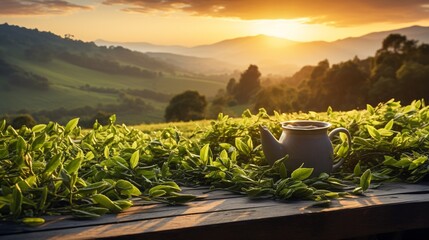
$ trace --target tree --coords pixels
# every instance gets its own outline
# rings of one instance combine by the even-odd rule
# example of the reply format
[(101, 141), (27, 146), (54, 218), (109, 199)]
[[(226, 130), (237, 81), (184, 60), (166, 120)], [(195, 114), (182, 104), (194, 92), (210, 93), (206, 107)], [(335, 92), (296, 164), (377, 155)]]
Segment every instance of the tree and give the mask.
[[(289, 87), (286, 85), (280, 84), (276, 84), (278, 85), (274, 85), (262, 88), (257, 95), (255, 101), (254, 110), (256, 111), (261, 108), (265, 108), (267, 112), (271, 114), (275, 111), (282, 112), (290, 112), (299, 110), (299, 108), (297, 98), (298, 93), (295, 88)], [(287, 99), (287, 101), (284, 100)]]
[(259, 68), (255, 65), (250, 65), (246, 71), (242, 73), (239, 82), (236, 87), (234, 93), (236, 100), (240, 103), (247, 103), (252, 95), (254, 95), (260, 88), (260, 78), (261, 74), (258, 69)]
[(394, 53), (398, 53), (401, 49), (404, 44), (407, 40), (406, 36), (399, 34), (391, 34), (383, 40), (382, 45), (382, 49), (380, 50), (389, 51), (393, 51)]
[(405, 62), (397, 72), (397, 88), (401, 90), (401, 99), (399, 99), (403, 101), (410, 102), (415, 99), (424, 98), (428, 99), (429, 95), (429, 66), (413, 62)]
[(200, 95), (197, 91), (189, 91), (189, 90), (175, 96), (170, 100), (169, 104), (166, 109), (165, 113), (165, 117), (166, 121), (185, 121), (198, 120), (203, 119), (205, 114), (205, 110), (207, 103), (205, 96)]
[(325, 97), (327, 105), (329, 105), (341, 110), (347, 110), (353, 108), (365, 106), (366, 93), (367, 91), (369, 74), (362, 72), (354, 61), (347, 61), (342, 63), (334, 65), (326, 72), (326, 79), (324, 79), (324, 87), (327, 93)]
[(11, 124), (13, 128), (18, 129), (25, 125), (26, 126), (29, 128), (35, 126), (36, 122), (32, 116), (28, 114), (24, 114), (18, 116), (13, 119)]
[(229, 94), (233, 94), (236, 88), (237, 84), (235, 78), (231, 78), (228, 83), (226, 88), (226, 92)]

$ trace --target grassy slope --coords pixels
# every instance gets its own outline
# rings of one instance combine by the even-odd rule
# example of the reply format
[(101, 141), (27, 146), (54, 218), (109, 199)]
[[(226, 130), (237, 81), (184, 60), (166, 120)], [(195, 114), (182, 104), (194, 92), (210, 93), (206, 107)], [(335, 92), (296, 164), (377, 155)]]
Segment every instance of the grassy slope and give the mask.
[(55, 60), (49, 63), (39, 63), (24, 61), (16, 58), (10, 60), (10, 62), (18, 65), (27, 70), (48, 78), (53, 84), (62, 85), (70, 87), (78, 87), (87, 84), (94, 86), (121, 89), (129, 88), (148, 89), (158, 92), (175, 94), (190, 89), (196, 90), (205, 95), (214, 95), (218, 89), (225, 87), (225, 83), (221, 81), (209, 80), (186, 76), (176, 76), (164, 74), (164, 76), (153, 79), (135, 77), (131, 76), (117, 75), (104, 73), (72, 65), (59, 60)]
[[(7, 61), (28, 71), (48, 78), (51, 83), (51, 89), (47, 91), (37, 91), (30, 89), (12, 88), (8, 91), (0, 91), (0, 112), (6, 112), (24, 109), (32, 111), (56, 109), (60, 107), (71, 108), (75, 108), (85, 106), (95, 106), (100, 103), (105, 104), (118, 104), (118, 99), (116, 94), (99, 93), (79, 90), (79, 87), (86, 84), (93, 86), (120, 89), (126, 89), (130, 88), (139, 89), (148, 89), (158, 92), (173, 94), (177, 94), (187, 90), (196, 90), (205, 95), (210, 96), (215, 94), (217, 90), (224, 87), (225, 83), (213, 80), (207, 80), (186, 76), (176, 76), (164, 74), (164, 76), (154, 79), (147, 79), (128, 76), (108, 74), (80, 67), (58, 60), (54, 60), (48, 63), (39, 63), (27, 61), (20, 58), (7, 57)], [(144, 113), (132, 116), (119, 116), (118, 120), (132, 123), (145, 122), (156, 122), (163, 121), (163, 113), (167, 103), (159, 102), (147, 99), (145, 101), (155, 107), (155, 111), (148, 113)]]
[[(0, 25), (0, 57), (8, 63), (26, 72), (47, 78), (50, 83), (50, 89), (45, 91), (8, 85), (6, 76), (0, 74), (0, 114), (11, 113), (24, 109), (33, 112), (43, 110), (51, 110), (61, 108), (72, 109), (87, 106), (96, 106), (100, 104), (118, 104), (120, 99), (117, 94), (86, 91), (81, 90), (80, 87), (87, 84), (96, 88), (101, 88), (150, 90), (154, 92), (175, 95), (187, 90), (195, 90), (208, 97), (214, 96), (218, 90), (225, 87), (227, 79), (212, 80), (186, 73), (167, 62), (159, 61), (144, 54), (119, 48), (100, 48), (93, 44), (69, 39), (65, 39), (50, 33), (6, 25)], [(99, 59), (137, 67), (148, 70), (154, 73), (163, 73), (156, 77), (138, 77), (121, 74), (111, 74), (73, 65), (55, 57), (63, 51), (79, 55), (83, 54)], [(117, 116), (119, 121), (135, 124), (143, 122), (158, 122), (163, 121), (164, 109), (168, 103), (149, 99), (142, 99), (147, 103), (153, 106), (155, 110), (138, 114)], [(48, 62), (38, 62), (27, 58), (29, 49), (37, 57), (37, 49), (41, 49), (42, 54), (52, 54), (53, 61)]]

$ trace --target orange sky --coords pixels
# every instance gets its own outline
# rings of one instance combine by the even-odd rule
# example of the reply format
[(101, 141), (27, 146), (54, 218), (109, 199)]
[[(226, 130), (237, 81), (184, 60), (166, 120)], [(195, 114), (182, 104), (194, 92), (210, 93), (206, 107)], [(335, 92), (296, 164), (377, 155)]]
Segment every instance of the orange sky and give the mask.
[(359, 36), (370, 32), (387, 30), (415, 25), (429, 26), (429, 1), (415, 0), (363, 0), (355, 1), (333, 0), (231, 0), (98, 0), (91, 1), (80, 0), (0, 0), (0, 23), (6, 23), (52, 32), (59, 35), (72, 34), (77, 39), (88, 41), (99, 39), (121, 42), (148, 42), (160, 44), (181, 45), (189, 46), (212, 43), (225, 39), (251, 35), (264, 34), (299, 41), (308, 41), (321, 40), (330, 41), (351, 36)]

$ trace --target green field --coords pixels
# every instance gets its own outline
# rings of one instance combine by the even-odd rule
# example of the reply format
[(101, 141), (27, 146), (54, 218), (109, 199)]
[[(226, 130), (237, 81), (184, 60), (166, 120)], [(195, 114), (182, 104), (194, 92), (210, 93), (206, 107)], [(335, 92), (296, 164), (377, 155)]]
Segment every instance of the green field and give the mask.
[[(84, 68), (67, 63), (60, 60), (54, 60), (48, 63), (37, 63), (14, 58), (7, 58), (8, 62), (28, 71), (47, 78), (50, 82), (50, 86), (49, 90), (38, 90), (14, 87), (0, 90), (0, 113), (12, 112), (25, 109), (31, 112), (35, 111), (56, 109), (63, 107), (67, 109), (71, 109), (86, 106), (90, 106), (95, 107), (99, 104), (118, 104), (118, 98), (117, 94), (102, 93), (82, 90), (80, 87), (86, 85), (93, 87), (119, 89), (117, 90), (132, 89), (147, 89), (157, 92), (167, 94), (178, 94), (187, 90), (195, 90), (208, 97), (212, 96), (225, 85), (223, 81), (207, 80), (185, 76), (177, 76), (165, 74), (161, 77), (154, 79), (149, 79), (134, 77), (108, 74)], [(156, 109), (150, 113), (146, 113), (120, 116), (119, 120), (130, 123), (147, 122), (158, 122), (163, 121), (164, 110), (167, 104), (166, 102), (160, 102), (150, 99), (143, 99)], [(0, 81), (5, 77), (0, 76)]]
[[(118, 112), (106, 111), (118, 114), (118, 120), (132, 124), (164, 121), (164, 110), (168, 103), (165, 99), (181, 93), (187, 90), (194, 90), (209, 98), (214, 96), (219, 89), (225, 88), (227, 79), (200, 76), (173, 66), (166, 62), (152, 58), (145, 54), (122, 48), (107, 48), (99, 47), (94, 44), (60, 37), (53, 34), (4, 24), (0, 26), (0, 59), (6, 66), (0, 69), (0, 116), (6, 114), (13, 115), (24, 109), (31, 114), (43, 110), (55, 110), (61, 108), (71, 110), (88, 106), (94, 108), (94, 115), (97, 109), (115, 109), (115, 107), (109, 107), (99, 108), (100, 104), (104, 105), (130, 107), (129, 100), (138, 100), (150, 105), (142, 108), (141, 113), (136, 110)], [(163, 95), (164, 99), (147, 96), (132, 95), (125, 92), (130, 89), (135, 90), (146, 90), (154, 94)], [(47, 79), (49, 86), (42, 90), (31, 87), (39, 77)], [(12, 78), (13, 74), (23, 76), (30, 76), (31, 83), (28, 79)], [(89, 118), (92, 116), (83, 116)]]

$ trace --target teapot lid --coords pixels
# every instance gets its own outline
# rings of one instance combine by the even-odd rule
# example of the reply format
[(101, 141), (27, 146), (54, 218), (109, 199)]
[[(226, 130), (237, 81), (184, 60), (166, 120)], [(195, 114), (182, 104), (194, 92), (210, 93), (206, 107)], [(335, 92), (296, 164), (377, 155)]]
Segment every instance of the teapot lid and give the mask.
[(302, 130), (307, 131), (316, 130), (320, 130), (329, 128), (331, 125), (331, 123), (321, 121), (307, 120), (293, 120), (289, 121), (281, 122), (282, 128), (288, 130)]

